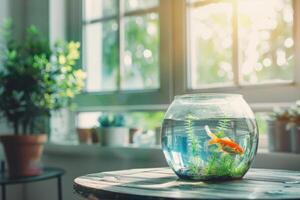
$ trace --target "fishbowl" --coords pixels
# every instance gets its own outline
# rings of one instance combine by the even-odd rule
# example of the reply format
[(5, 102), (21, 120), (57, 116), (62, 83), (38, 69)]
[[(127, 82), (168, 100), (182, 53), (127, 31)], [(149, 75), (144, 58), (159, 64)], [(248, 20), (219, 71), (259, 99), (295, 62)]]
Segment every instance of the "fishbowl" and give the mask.
[(258, 130), (256, 121), (253, 113), (250, 108), (241, 95), (235, 94), (194, 94), (188, 95), (176, 96), (174, 100), (166, 112), (162, 128), (162, 147), (167, 162), (179, 178), (193, 180), (226, 180), (242, 178), (249, 169), (257, 150), (258, 142)]

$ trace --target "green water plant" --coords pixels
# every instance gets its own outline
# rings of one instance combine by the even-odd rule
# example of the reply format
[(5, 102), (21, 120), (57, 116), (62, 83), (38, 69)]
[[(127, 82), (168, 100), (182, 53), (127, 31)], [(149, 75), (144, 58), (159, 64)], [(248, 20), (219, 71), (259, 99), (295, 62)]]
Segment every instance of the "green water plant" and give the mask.
[(225, 137), (225, 131), (231, 128), (230, 121), (231, 120), (226, 117), (222, 118), (224, 119), (219, 120), (217, 125), (216, 128), (216, 136), (221, 138), (224, 137)]
[(189, 164), (189, 169), (190, 173), (195, 175), (199, 174), (199, 173), (201, 169), (202, 161), (199, 156), (198, 154), (200, 146), (200, 145), (196, 136), (194, 132), (193, 125), (193, 120), (195, 120), (195, 116), (194, 118), (191, 114), (189, 115), (187, 115), (185, 122), (185, 127), (187, 135), (187, 140), (188, 148), (190, 153)]
[[(197, 177), (224, 177), (222, 178), (231, 177), (241, 177), (245, 172), (248, 168), (248, 165), (242, 162), (240, 155), (225, 153), (219, 149), (216, 145), (209, 146), (208, 150), (210, 153), (210, 157), (209, 157), (206, 165), (204, 165), (204, 161), (200, 157), (199, 153), (200, 145), (198, 140), (194, 132), (193, 123), (196, 118), (191, 115), (187, 115), (185, 122), (185, 128), (187, 135), (187, 142), (189, 154), (189, 160), (188, 167), (190, 175)], [(221, 137), (225, 137), (225, 131), (231, 129), (230, 119), (226, 118), (222, 118), (224, 119), (219, 120), (215, 130), (217, 136), (223, 138)]]
[(224, 177), (241, 177), (245, 172), (248, 168), (248, 163), (243, 163), (240, 159), (242, 158), (238, 155), (233, 155), (225, 153), (219, 154), (221, 153), (216, 152), (212, 152), (212, 154), (207, 165), (206, 166), (203, 171), (204, 171), (205, 176)]
[(195, 156), (196, 155), (198, 151), (200, 146), (196, 136), (193, 129), (193, 120), (195, 119), (192, 115), (188, 115), (185, 121), (186, 132), (187, 132), (188, 143), (191, 154)]

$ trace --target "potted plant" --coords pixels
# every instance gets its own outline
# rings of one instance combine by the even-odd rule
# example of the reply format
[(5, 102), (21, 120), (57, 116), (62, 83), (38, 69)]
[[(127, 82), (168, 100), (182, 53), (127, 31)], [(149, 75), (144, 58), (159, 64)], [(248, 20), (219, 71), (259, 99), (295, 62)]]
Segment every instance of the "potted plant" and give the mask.
[[(3, 37), (1, 49), (0, 86), (0, 112), (13, 127), (14, 135), (1, 135), (0, 139), (4, 147), (10, 176), (13, 177), (38, 175), (42, 172), (39, 163), (43, 148), (43, 144), (48, 139), (45, 133), (46, 125), (41, 124), (41, 119), (48, 121), (50, 115), (50, 111), (71, 105), (71, 99), (80, 92), (84, 84), (84, 74), (81, 70), (74, 67), (76, 62), (79, 58), (79, 44), (74, 42), (67, 43), (61, 42), (57, 42), (52, 50), (48, 41), (44, 40), (38, 30), (33, 26), (29, 27), (25, 38), (22, 43), (18, 43), (12, 36), (12, 25), (11, 21), (6, 21), (3, 25), (1, 32)], [(37, 127), (43, 127), (44, 130), (38, 130)]]
[(291, 152), (289, 151), (296, 152), (300, 152), (300, 102), (297, 100), (296, 104), (286, 108), (274, 108), (273, 112), (272, 112), (268, 121), (268, 141), (269, 151)]
[(279, 108), (275, 108), (268, 121), (268, 125), (267, 129), (268, 135), (268, 146), (270, 151), (273, 151), (286, 152), (290, 151), (290, 143), (289, 136), (288, 125), (290, 121), (290, 116), (288, 110), (288, 109)]
[(94, 128), (78, 128), (76, 129), (78, 136), (79, 142), (82, 144), (95, 144), (99, 142), (98, 139), (97, 131), (96, 128), (92, 127)]
[(291, 120), (290, 127), (290, 135), (291, 151), (295, 153), (300, 153), (300, 100), (298, 101), (297, 101), (295, 105), (293, 105), (290, 109)]
[(129, 144), (129, 130), (125, 125), (125, 119), (123, 115), (117, 114), (102, 114), (98, 119), (99, 125), (99, 129), (98, 127), (99, 133), (99, 139), (102, 145), (107, 146), (125, 146)]

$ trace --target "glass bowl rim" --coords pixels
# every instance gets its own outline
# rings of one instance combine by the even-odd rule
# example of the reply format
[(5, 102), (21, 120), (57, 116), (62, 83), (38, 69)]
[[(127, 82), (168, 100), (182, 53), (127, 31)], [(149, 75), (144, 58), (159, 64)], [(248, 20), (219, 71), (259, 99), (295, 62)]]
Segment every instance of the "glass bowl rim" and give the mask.
[(238, 97), (243, 97), (243, 95), (234, 93), (194, 93), (192, 94), (176, 95), (174, 99), (176, 100), (181, 99), (204, 99), (215, 98), (219, 99), (221, 98)]

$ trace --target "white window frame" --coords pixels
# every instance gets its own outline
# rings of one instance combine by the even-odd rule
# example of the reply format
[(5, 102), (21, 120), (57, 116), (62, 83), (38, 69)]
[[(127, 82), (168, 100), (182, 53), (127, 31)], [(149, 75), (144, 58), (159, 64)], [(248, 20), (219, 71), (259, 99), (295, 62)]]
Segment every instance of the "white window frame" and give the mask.
[[(192, 90), (188, 86), (188, 64), (187, 55), (188, 51), (187, 44), (187, 9), (185, 0), (160, 0), (159, 12), (160, 20), (160, 70), (160, 89), (148, 91), (128, 91), (106, 92), (96, 92), (84, 93), (78, 96), (76, 100), (79, 106), (78, 111), (123, 110), (165, 110), (173, 99), (174, 96), (189, 93), (238, 93), (243, 95), (245, 99), (254, 109), (263, 110), (267, 110), (276, 104), (288, 104), (300, 99), (300, 0), (293, 0), (294, 8), (295, 71), (295, 77), (292, 82), (272, 83), (249, 85), (239, 85), (238, 77), (236, 75), (234, 79), (235, 86), (229, 85), (217, 85), (205, 88), (201, 88)], [(71, 0), (69, 8), (69, 25), (67, 34), (69, 39), (77, 40), (82, 42), (82, 0)], [(238, 72), (237, 63), (234, 63), (235, 67), (233, 71)], [(218, 2), (223, 0), (214, 0)]]

